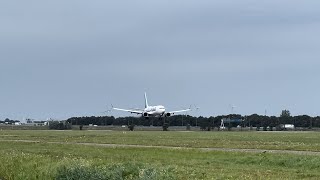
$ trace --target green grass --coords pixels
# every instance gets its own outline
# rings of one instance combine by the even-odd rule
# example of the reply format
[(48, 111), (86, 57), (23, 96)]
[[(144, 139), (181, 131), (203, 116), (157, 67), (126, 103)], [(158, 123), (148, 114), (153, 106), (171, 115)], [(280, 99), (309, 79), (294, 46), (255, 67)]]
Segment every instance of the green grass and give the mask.
[(146, 145), (157, 146), (167, 146), (190, 147), (210, 147), (214, 148), (218, 147), (225, 148), (260, 149), (283, 150), (320, 151), (320, 133), (316, 132), (158, 132), (151, 132), (107, 131), (27, 131), (9, 131), (0, 131), (0, 140), (32, 140), (44, 142), (84, 142), (93, 143), (116, 144)]
[[(266, 147), (262, 141), (267, 141), (271, 144), (270, 148), (274, 148), (272, 141), (285, 145), (289, 148), (296, 149), (296, 142), (305, 145), (307, 149), (316, 149), (314, 145), (319, 137), (317, 133), (254, 133), (202, 132), (191, 133), (171, 132), (127, 132), (87, 131), (82, 132), (78, 131), (0, 131), (0, 139), (31, 140), (41, 141), (37, 143), (0, 141), (0, 179), (78, 179), (82, 177), (86, 179), (100, 179), (113, 179), (167, 179), (320, 179), (320, 156), (302, 155), (261, 153), (227, 152), (216, 151), (208, 152), (192, 149), (131, 148), (88, 146), (72, 144), (57, 144), (45, 143), (53, 141), (110, 143), (125, 144), (164, 145), (188, 147), (253, 147)], [(240, 144), (247, 141), (245, 146)], [(224, 141), (229, 143), (220, 145)]]

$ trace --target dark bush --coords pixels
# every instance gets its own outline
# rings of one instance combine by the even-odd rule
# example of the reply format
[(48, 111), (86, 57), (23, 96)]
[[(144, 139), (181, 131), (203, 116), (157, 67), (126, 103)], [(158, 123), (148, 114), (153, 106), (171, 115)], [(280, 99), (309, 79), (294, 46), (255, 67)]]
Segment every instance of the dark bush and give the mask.
[(61, 121), (50, 121), (49, 124), (49, 129), (59, 130), (63, 130), (72, 129), (72, 128), (71, 124), (65, 121), (59, 122)]
[(191, 129), (191, 125), (189, 124), (187, 124), (186, 129), (188, 131), (192, 130)]
[(129, 130), (132, 131), (133, 131), (135, 126), (136, 125), (132, 124), (128, 126)]
[(148, 166), (141, 164), (132, 164), (132, 163), (116, 165), (108, 166), (96, 166), (82, 165), (78, 163), (75, 163), (68, 166), (63, 166), (58, 168), (57, 173), (55, 179), (58, 180), (84, 180), (93, 179), (124, 180), (128, 179), (133, 180), (153, 180), (160, 179), (158, 180), (177, 179), (174, 176), (173, 169), (158, 169)]
[(164, 123), (163, 126), (163, 131), (168, 131), (169, 125), (168, 123)]

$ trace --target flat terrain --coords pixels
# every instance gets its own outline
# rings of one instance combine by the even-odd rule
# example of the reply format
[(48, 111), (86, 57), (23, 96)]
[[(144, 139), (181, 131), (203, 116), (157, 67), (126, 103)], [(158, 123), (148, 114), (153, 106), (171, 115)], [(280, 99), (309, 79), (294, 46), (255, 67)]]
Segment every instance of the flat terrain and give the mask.
[[(90, 169), (108, 167), (115, 165), (131, 169), (137, 166), (141, 167), (140, 172), (147, 167), (152, 169), (157, 175), (146, 179), (320, 179), (320, 133), (316, 132), (185, 132), (152, 132), (106, 131), (58, 131), (40, 130), (36, 131), (22, 130), (2, 130), (0, 134), (0, 179), (58, 179), (57, 174), (61, 173), (61, 166), (65, 169), (72, 167), (85, 167)], [(128, 176), (123, 175), (123, 179), (140, 179), (133, 175)], [(69, 173), (74, 171), (65, 171)]]

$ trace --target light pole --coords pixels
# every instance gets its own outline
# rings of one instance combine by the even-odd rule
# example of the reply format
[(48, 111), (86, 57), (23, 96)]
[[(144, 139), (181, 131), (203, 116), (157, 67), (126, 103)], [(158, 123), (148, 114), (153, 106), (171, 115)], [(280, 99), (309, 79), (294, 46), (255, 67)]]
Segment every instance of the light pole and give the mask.
[(231, 106), (231, 113), (229, 119), (229, 125), (228, 129), (230, 132), (231, 128), (231, 118), (234, 112), (234, 108), (236, 108), (236, 106), (232, 105)]
[[(196, 114), (198, 114), (198, 109), (199, 111), (200, 107), (197, 107), (194, 103), (195, 111), (196, 109)], [(196, 119), (196, 127), (198, 127), (198, 121), (197, 123), (198, 119), (198, 116)]]
[(184, 116), (182, 114), (182, 127), (183, 125), (183, 118)]
[[(103, 113), (104, 113), (106, 117), (105, 118), (105, 126), (107, 126), (107, 124), (108, 114), (111, 113), (112, 107), (110, 110), (107, 106), (107, 110), (102, 112)], [(111, 104), (111, 106), (112, 106), (112, 105)]]

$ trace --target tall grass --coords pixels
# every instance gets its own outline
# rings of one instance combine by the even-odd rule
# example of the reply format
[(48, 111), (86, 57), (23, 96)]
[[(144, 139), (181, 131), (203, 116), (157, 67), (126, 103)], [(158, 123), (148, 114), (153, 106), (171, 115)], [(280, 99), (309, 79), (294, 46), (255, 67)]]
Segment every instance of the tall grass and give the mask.
[(80, 178), (89, 179), (156, 179), (295, 179), (308, 178), (320, 179), (320, 157), (316, 156), (292, 155), (287, 154), (249, 153), (227, 152), (207, 152), (192, 150), (178, 150), (143, 148), (110, 148), (63, 144), (32, 143), (14, 142), (0, 142), (0, 177), (7, 180), (16, 179), (82, 179)]
[(150, 165), (141, 163), (128, 163), (130, 162), (122, 163), (103, 164), (97, 165), (92, 161), (87, 159), (67, 158), (65, 157), (59, 160), (48, 156), (12, 151), (12, 152), (2, 154), (0, 157), (1, 162), (0, 167), (0, 179), (11, 180), (40, 179), (72, 180), (104, 179), (113, 180), (164, 180), (176, 179), (174, 173), (174, 169), (166, 167), (154, 167)]
[(159, 169), (141, 164), (141, 163), (137, 164), (129, 163), (119, 164), (108, 166), (94, 166), (86, 164), (79, 164), (77, 161), (72, 164), (62, 166), (57, 169), (57, 173), (55, 178), (58, 180), (64, 180), (68, 179), (77, 180), (100, 179), (117, 180), (167, 180), (175, 179), (173, 174), (170, 169)]
[(38, 179), (42, 179), (47, 178), (52, 179), (54, 176), (54, 172), (55, 166), (57, 162), (52, 159), (47, 157), (48, 156), (30, 154), (22, 152), (18, 152), (14, 150), (10, 152), (2, 152), (0, 158), (0, 176), (2, 179), (11, 180)]

